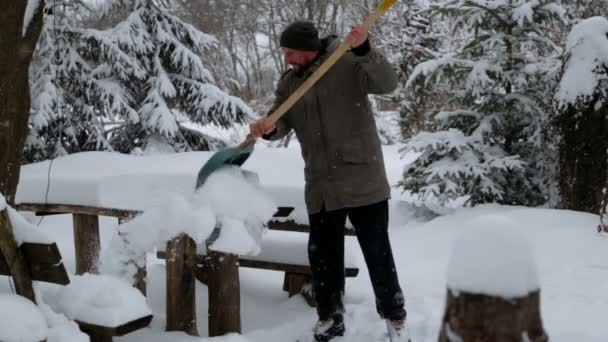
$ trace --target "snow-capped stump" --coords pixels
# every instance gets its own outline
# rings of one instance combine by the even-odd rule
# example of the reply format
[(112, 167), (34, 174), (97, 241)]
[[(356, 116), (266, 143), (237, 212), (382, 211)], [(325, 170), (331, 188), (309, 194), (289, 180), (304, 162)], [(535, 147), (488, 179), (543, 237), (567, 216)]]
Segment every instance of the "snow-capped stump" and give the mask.
[(524, 336), (533, 342), (548, 341), (543, 327), (540, 311), (540, 289), (536, 266), (531, 249), (525, 237), (513, 229), (508, 219), (498, 216), (487, 216), (478, 219), (473, 228), (460, 235), (454, 243), (451, 257), (448, 268), (447, 300), (439, 342), (458, 341), (464, 342), (487, 341), (520, 341), (525, 340)]
[(18, 295), (8, 294), (0, 294), (0, 341), (6, 342), (39, 341), (46, 341), (48, 329), (47, 323), (45, 318), (36, 305), (29, 300)]

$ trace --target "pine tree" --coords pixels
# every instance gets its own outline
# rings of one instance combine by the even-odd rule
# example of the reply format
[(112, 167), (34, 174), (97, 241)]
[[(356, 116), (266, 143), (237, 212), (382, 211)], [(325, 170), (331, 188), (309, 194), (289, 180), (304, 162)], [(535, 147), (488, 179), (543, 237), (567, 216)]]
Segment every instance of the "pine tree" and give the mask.
[(210, 67), (215, 63), (214, 54), (219, 48), (217, 39), (203, 33), (170, 13), (171, 1), (137, 1), (106, 1), (102, 13), (107, 14), (121, 9), (128, 15), (112, 27), (105, 29), (86, 28), (83, 23), (89, 13), (79, 7), (80, 2), (68, 3), (51, 10), (54, 14), (47, 17), (36, 58), (33, 80), (33, 111), (30, 122), (33, 129), (27, 143), (26, 154), (29, 160), (39, 160), (67, 153), (91, 150), (112, 150), (127, 153), (146, 146), (152, 141), (160, 141), (173, 151), (205, 150), (216, 147), (220, 142), (186, 127), (185, 123), (212, 124), (225, 127), (245, 119), (252, 111), (239, 99), (231, 96), (217, 86), (218, 82)]
[(419, 80), (412, 85), (412, 89), (406, 89), (405, 85), (416, 65), (433, 58), (442, 41), (439, 31), (440, 25), (432, 25), (424, 6), (419, 0), (405, 0), (397, 3), (390, 11), (385, 14), (385, 22), (378, 26), (378, 37), (381, 37), (383, 47), (392, 63), (398, 67), (400, 83), (399, 89), (394, 92), (400, 116), (399, 124), (402, 136), (407, 138), (428, 127), (428, 119), (426, 114), (434, 110), (441, 92), (439, 88), (431, 89)]
[(543, 128), (547, 110), (550, 106), (548, 99), (557, 78), (561, 49), (542, 34), (564, 20), (565, 12), (557, 0), (533, 1), (520, 0), (506, 1), (445, 0), (432, 2), (431, 9), (434, 17), (453, 18), (453, 33), (462, 39), (454, 41), (458, 48), (442, 56), (418, 65), (408, 81), (408, 88), (420, 79), (449, 87), (462, 106), (462, 110), (441, 112), (436, 116), (438, 132), (419, 135), (409, 140), (404, 152), (417, 151), (422, 153), (421, 157), (406, 169), (401, 185), (404, 190), (413, 192), (420, 201), (437, 202), (444, 205), (461, 197), (467, 198), (470, 205), (489, 202), (508, 204), (537, 205), (548, 200), (549, 186), (541, 165), (546, 162), (547, 150)]

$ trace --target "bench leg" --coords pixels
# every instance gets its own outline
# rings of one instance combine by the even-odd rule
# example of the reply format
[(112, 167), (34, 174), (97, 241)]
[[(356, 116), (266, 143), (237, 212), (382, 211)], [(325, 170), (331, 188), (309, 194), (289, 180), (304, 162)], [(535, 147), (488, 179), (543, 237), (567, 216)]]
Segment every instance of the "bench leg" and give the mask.
[(197, 322), (196, 318), (195, 285), (195, 278), (194, 271), (196, 267), (196, 246), (194, 240), (183, 234), (176, 238), (167, 242), (167, 247), (166, 270), (167, 274), (166, 303), (166, 331), (181, 331), (193, 336), (198, 336)]
[(202, 272), (207, 272), (206, 279), (208, 285), (209, 305), (208, 313), (209, 313), (208, 321), (209, 335), (211, 337), (224, 335), (228, 333), (241, 333), (240, 300), (240, 288), (238, 256), (216, 252), (210, 252), (207, 262), (203, 263), (203, 267)]
[(316, 302), (312, 285), (312, 276), (307, 274), (301, 274), (286, 272), (284, 280), (283, 290), (288, 292), (289, 297), (299, 294), (303, 296), (307, 303), (312, 307), (316, 307)]
[(86, 273), (97, 273), (97, 265), (100, 247), (99, 225), (98, 216), (94, 215), (78, 214), (73, 214), (74, 241), (76, 261), (76, 274), (80, 275)]

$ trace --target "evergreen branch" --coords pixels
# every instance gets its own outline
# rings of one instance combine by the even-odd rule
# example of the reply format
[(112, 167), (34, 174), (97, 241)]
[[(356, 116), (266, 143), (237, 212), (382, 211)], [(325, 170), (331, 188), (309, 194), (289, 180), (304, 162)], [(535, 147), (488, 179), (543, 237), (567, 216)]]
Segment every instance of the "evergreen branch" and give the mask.
[(514, 23), (510, 23), (504, 19), (497, 13), (491, 9), (478, 3), (467, 0), (464, 5), (468, 5), (472, 7), (476, 7), (482, 9), (486, 11), (504, 25), (508, 27), (509, 27), (515, 24)]

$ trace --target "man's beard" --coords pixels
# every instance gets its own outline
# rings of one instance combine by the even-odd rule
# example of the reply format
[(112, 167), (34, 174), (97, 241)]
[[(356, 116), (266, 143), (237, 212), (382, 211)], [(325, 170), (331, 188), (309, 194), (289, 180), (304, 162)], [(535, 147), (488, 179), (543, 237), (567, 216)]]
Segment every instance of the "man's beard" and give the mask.
[(303, 71), (306, 67), (305, 65), (301, 64), (292, 64), (292, 69), (293, 67), (294, 71), (298, 72)]

